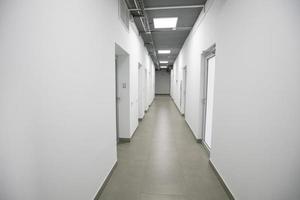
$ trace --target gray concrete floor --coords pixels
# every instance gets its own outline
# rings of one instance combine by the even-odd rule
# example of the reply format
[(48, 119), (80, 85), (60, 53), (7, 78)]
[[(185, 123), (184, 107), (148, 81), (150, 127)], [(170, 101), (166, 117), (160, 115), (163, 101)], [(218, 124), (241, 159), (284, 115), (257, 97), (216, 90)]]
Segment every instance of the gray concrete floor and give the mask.
[(118, 165), (100, 197), (100, 200), (225, 200), (229, 199), (209, 164), (207, 154), (202, 146), (195, 141), (191, 132), (184, 119), (179, 113), (170, 97), (166, 96), (156, 96), (155, 100), (139, 126), (131, 142), (118, 145)]

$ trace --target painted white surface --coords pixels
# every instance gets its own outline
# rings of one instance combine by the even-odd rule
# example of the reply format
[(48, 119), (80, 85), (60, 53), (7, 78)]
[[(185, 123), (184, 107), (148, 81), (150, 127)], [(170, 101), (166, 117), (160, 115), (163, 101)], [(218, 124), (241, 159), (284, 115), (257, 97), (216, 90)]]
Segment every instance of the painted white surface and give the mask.
[(174, 72), (175, 71), (171, 70), (170, 75), (170, 96), (173, 97), (173, 90), (174, 86), (173, 85), (174, 76)]
[(155, 94), (170, 94), (170, 72), (167, 72), (166, 70), (162, 70), (160, 71), (156, 71), (155, 74), (156, 74), (155, 77), (156, 78), (155, 83)]
[(265, 200), (300, 199), (300, 177), (297, 176), (300, 166), (299, 154), (300, 128), (299, 120), (300, 116), (300, 87), (300, 58), (298, 54), (300, 50), (300, 12), (300, 2), (296, 0), (281, 1), (277, 0), (269, 1), (209, 0), (206, 8), (207, 14), (202, 14), (179, 55), (174, 66), (173, 98), (179, 108), (179, 83), (182, 79), (181, 68), (188, 65), (186, 119), (197, 138), (201, 138), (202, 115), (201, 100), (201, 55), (204, 50), (216, 43), (216, 67), (213, 120), (213, 132), (211, 156), (212, 161), (234, 195), (236, 199), (247, 200), (258, 199)]
[(146, 111), (148, 108), (148, 101), (147, 103), (148, 99), (148, 94), (147, 96), (148, 90), (148, 79), (149, 79), (148, 75), (147, 68), (144, 68), (143, 74), (144, 72), (144, 78), (143, 83), (144, 81), (143, 88), (144, 93), (143, 98), (143, 100), (144, 104), (143, 102), (144, 107), (144, 111)]
[[(145, 104), (145, 110), (148, 110), (149, 107), (152, 103), (154, 98), (155, 92), (155, 69), (153, 63), (151, 59), (146, 59), (146, 61), (145, 63), (147, 67), (146, 66), (147, 74), (147, 78), (146, 85), (147, 91), (146, 96), (147, 96)], [(148, 58), (150, 58), (149, 56)]]
[[(0, 121), (0, 194), (1, 200), (63, 200), (70, 199), (74, 200), (93, 199), (116, 160), (116, 112), (115, 89), (115, 58), (114, 45), (117, 41), (130, 55), (130, 89), (130, 130), (132, 134), (137, 125), (138, 110), (137, 106), (137, 64), (139, 59), (142, 63), (148, 62), (147, 68), (152, 68), (153, 65), (133, 24), (127, 31), (118, 19), (118, 12), (117, 1), (103, 1), (77, 0), (72, 2), (65, 0), (39, 1), (33, 0), (21, 1), (11, 0), (0, 2)], [(154, 97), (154, 93), (148, 95)]]
[(201, 55), (203, 51), (207, 49), (211, 46), (216, 42), (216, 25), (218, 13), (219, 10), (215, 9), (211, 9), (212, 1), (208, 1), (206, 6), (207, 14), (202, 13), (199, 18), (190, 34), (187, 39), (180, 53), (177, 58), (173, 68), (174, 78), (172, 81), (173, 89), (172, 93), (174, 101), (178, 108), (181, 110), (180, 97), (181, 97), (180, 84), (183, 79), (183, 68), (187, 66), (186, 98), (185, 109), (185, 118), (197, 139), (202, 139), (202, 118), (203, 104), (201, 103), (202, 97), (200, 93), (202, 85), (200, 83), (202, 79), (200, 76), (203, 71), (201, 67)]
[(155, 71), (153, 67), (151, 67), (148, 69), (148, 73), (147, 90), (147, 111), (148, 109), (151, 104), (153, 100), (154, 96), (153, 96), (155, 92), (154, 93), (154, 88), (153, 90), (155, 80), (154, 79), (155, 75)]
[(118, 131), (119, 138), (130, 138), (130, 116), (129, 111), (130, 107), (129, 84), (130, 77), (129, 76), (129, 55), (122, 49), (118, 46), (116, 45), (117, 64), (116, 68), (117, 72), (117, 86), (116, 84), (117, 92), (117, 102), (118, 114), (117, 118)]
[(205, 134), (205, 141), (207, 145), (211, 148), (212, 138), (212, 133), (213, 121), (212, 123), (213, 117), (213, 110), (214, 94), (214, 90), (215, 72), (215, 56), (208, 60), (208, 66), (207, 85), (207, 103), (206, 107)]
[[(149, 71), (154, 71), (154, 65), (144, 45), (144, 43), (141, 37), (139, 37), (139, 33), (136, 27), (133, 22), (130, 23), (129, 30), (124, 26), (122, 21), (118, 20), (118, 16), (116, 21), (113, 27), (113, 33), (116, 33), (115, 36), (116, 43), (121, 46), (124, 50), (130, 54), (130, 114), (130, 137), (132, 136), (138, 125), (139, 110), (138, 105), (138, 68), (140, 62), (143, 67)], [(153, 101), (154, 97), (154, 91), (149, 90), (145, 95), (149, 97), (148, 105)], [(153, 82), (147, 82), (147, 85), (154, 85), (155, 79), (151, 79)], [(113, 5), (117, 6), (118, 1), (112, 1)], [(143, 103), (145, 110), (147, 107), (146, 103)], [(118, 10), (116, 6), (116, 11)]]
[(183, 115), (185, 113), (186, 97), (186, 90), (187, 74), (187, 67), (184, 67), (182, 70), (182, 78), (181, 85), (182, 83), (181, 88), (181, 92), (180, 92), (181, 94), (180, 107), (180, 111)]
[(145, 94), (144, 89), (145, 79), (144, 74), (145, 76), (144, 70), (145, 70), (143, 66), (140, 64), (139, 63), (138, 73), (139, 77), (138, 78), (138, 86), (139, 92), (138, 97), (139, 115), (139, 119), (143, 119), (145, 113), (144, 104), (144, 98)]

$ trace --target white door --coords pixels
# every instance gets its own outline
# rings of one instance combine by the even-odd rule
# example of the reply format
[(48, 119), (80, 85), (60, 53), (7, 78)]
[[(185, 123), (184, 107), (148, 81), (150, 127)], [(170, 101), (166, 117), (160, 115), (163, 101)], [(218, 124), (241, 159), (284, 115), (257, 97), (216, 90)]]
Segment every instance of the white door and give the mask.
[(139, 119), (142, 119), (144, 115), (143, 102), (143, 87), (144, 83), (143, 78), (143, 69), (141, 64), (139, 64), (138, 73), (138, 107)]
[(116, 109), (117, 133), (117, 137), (119, 137), (119, 139), (129, 138), (131, 137), (130, 130), (130, 113), (131, 109), (130, 104), (130, 89), (129, 85), (130, 81), (129, 64), (129, 54), (116, 44), (115, 47), (115, 52), (116, 60), (115, 64), (116, 76), (115, 74), (116, 82)]
[(205, 129), (205, 138), (204, 138), (206, 145), (210, 148), (211, 148), (212, 134), (212, 127), (213, 111), (214, 91), (215, 71), (215, 56), (214, 56), (207, 59), (207, 85), (206, 92), (207, 90), (206, 103), (206, 110)]
[(117, 65), (118, 67), (117, 60), (117, 55), (115, 58), (115, 76), (116, 92), (115, 90), (116, 94), (116, 139), (118, 144), (119, 140), (119, 128), (120, 130), (119, 123), (119, 108), (120, 104), (119, 106), (120, 101), (119, 101), (120, 99), (118, 91), (118, 72)]
[(144, 69), (144, 77), (143, 92), (143, 101), (144, 103), (143, 102), (144, 108), (144, 113), (147, 109), (147, 69)]
[(180, 108), (182, 108), (183, 100), (182, 89), (183, 91), (182, 83), (182, 79), (180, 82)]
[(181, 110), (182, 114), (185, 114), (186, 100), (186, 90), (187, 74), (187, 67), (183, 68), (183, 73), (182, 88), (182, 103), (181, 108), (182, 106)]
[(116, 86), (117, 90), (116, 94), (117, 102), (117, 121), (118, 137), (121, 138), (129, 138), (130, 136), (130, 112), (129, 83), (129, 57), (126, 55), (118, 55), (116, 70)]

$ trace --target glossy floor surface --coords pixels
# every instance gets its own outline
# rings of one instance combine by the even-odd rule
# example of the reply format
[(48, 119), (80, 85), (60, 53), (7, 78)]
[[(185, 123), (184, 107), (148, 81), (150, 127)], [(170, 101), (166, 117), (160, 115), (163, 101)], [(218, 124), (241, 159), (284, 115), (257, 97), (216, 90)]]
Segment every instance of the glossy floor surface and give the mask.
[(156, 96), (155, 100), (143, 119), (140, 123), (133, 138), (130, 143), (118, 144), (118, 164), (102, 194), (99, 200), (224, 200), (228, 198), (222, 186), (219, 182), (208, 162), (208, 158), (207, 154), (201, 145), (196, 142), (191, 132), (184, 119), (179, 113), (170, 97), (166, 96)]

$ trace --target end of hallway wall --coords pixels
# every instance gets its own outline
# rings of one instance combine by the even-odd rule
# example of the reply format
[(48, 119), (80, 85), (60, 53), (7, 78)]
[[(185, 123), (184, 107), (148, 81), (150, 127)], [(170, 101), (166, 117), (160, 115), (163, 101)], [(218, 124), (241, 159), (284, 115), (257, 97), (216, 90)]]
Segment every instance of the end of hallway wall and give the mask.
[(225, 190), (230, 200), (235, 200), (235, 199), (232, 193), (226, 184), (222, 177), (219, 173), (215, 166), (214, 165), (211, 160), (209, 160), (209, 164), (212, 168), (218, 179)]
[(98, 200), (103, 192), (104, 189), (111, 177), (118, 164), (118, 162), (116, 161), (111, 170), (104, 181), (96, 195), (94, 199), (94, 200)]

